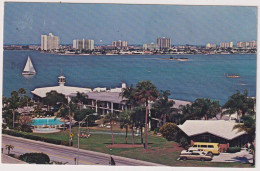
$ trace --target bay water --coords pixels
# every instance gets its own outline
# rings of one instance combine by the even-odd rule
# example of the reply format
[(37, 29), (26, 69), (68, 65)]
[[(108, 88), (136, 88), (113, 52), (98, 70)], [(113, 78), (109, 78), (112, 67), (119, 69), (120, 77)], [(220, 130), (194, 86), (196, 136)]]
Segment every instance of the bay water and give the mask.
[[(28, 96), (33, 89), (41, 87), (54, 86), (58, 86), (58, 77), (62, 72), (66, 77), (66, 85), (70, 86), (96, 88), (97, 87), (105, 87), (109, 88), (120, 87), (122, 81), (127, 83), (128, 86), (132, 84), (135, 85), (140, 81), (145, 80), (151, 80), (159, 90), (170, 90), (171, 94), (171, 98), (180, 100), (193, 101), (197, 98), (209, 98), (213, 100), (218, 100), (220, 104), (224, 104), (232, 94), (236, 93), (237, 90), (241, 91), (248, 90), (249, 96), (256, 97), (256, 54), (242, 54), (220, 55), (174, 55), (173, 58), (188, 58), (188, 61), (184, 61), (168, 60), (171, 55), (77, 55), (60, 55), (44, 53), (37, 51), (12, 51), (5, 50), (3, 61), (3, 95), (9, 97), (11, 92), (22, 87), (26, 89)], [(34, 77), (28, 79), (23, 76), (22, 72), (29, 55), (37, 73)], [(241, 78), (226, 78), (224, 74), (238, 74)]]

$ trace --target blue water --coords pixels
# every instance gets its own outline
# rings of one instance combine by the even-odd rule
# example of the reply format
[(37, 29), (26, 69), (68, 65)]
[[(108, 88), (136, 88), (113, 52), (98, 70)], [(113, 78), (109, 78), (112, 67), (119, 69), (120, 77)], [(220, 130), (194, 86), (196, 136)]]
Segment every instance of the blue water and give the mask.
[[(228, 98), (238, 90), (242, 91), (247, 88), (250, 96), (256, 96), (256, 54), (232, 55), (191, 55), (173, 56), (176, 57), (186, 57), (190, 60), (186, 62), (157, 59), (160, 58), (169, 58), (169, 55), (147, 55), (133, 56), (129, 55), (119, 56), (76, 56), (47, 54), (36, 51), (4, 51), (4, 59), (3, 92), (4, 96), (10, 96), (11, 91), (16, 90), (23, 87), (30, 91), (37, 87), (54, 86), (58, 85), (57, 78), (62, 70), (67, 79), (66, 85), (82, 87), (88, 87), (92, 88), (99, 87), (106, 87), (108, 88), (119, 87), (122, 80), (128, 84), (136, 84), (142, 80), (150, 80), (156, 85), (159, 90), (171, 90), (171, 98), (192, 101), (198, 98), (210, 98), (214, 100), (219, 100), (221, 104), (225, 103)], [(37, 72), (36, 76), (30, 79), (26, 79), (21, 74), (26, 62), (28, 54), (30, 56)], [(234, 79), (224, 77), (225, 73), (232, 74), (238, 74), (242, 77)]]
[(55, 118), (57, 119), (51, 118), (34, 118), (32, 124), (33, 125), (37, 126), (50, 125), (62, 125), (63, 123), (64, 122), (60, 122), (60, 118)]

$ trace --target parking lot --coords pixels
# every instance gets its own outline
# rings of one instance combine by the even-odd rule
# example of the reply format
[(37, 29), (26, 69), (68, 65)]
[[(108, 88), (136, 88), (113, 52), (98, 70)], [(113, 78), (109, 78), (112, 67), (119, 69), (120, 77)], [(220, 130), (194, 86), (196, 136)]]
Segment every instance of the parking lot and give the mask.
[(248, 163), (252, 163), (253, 161), (253, 155), (249, 153), (246, 149), (241, 149), (241, 151), (236, 153), (221, 153), (218, 155), (214, 156), (212, 162), (233, 162)]

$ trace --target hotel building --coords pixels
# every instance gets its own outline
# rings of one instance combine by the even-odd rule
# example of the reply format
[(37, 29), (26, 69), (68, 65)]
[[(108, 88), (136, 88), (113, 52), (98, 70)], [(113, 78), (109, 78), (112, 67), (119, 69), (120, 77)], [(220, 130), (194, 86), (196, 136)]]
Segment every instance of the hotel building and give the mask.
[(114, 41), (112, 42), (112, 46), (113, 46), (120, 49), (126, 49), (127, 47), (127, 41), (123, 41), (119, 40), (120, 41)]
[(98, 113), (101, 114), (105, 114), (109, 112), (115, 113), (119, 113), (128, 108), (130, 107), (126, 105), (125, 100), (127, 99), (122, 98), (120, 95), (121, 91), (122, 93), (123, 88), (126, 88), (126, 84), (124, 83), (121, 84), (121, 87), (109, 89), (103, 88), (98, 87), (93, 89), (88, 88), (65, 86), (66, 81), (66, 77), (62, 75), (58, 77), (58, 86), (54, 86), (48, 87), (37, 88), (32, 91), (31, 92), (32, 95), (34, 100), (39, 102), (43, 100), (49, 92), (55, 91), (62, 94), (66, 97), (69, 102), (73, 96), (74, 98), (77, 94), (77, 92), (85, 94), (88, 96), (87, 100), (87, 104), (85, 104), (85, 108), (90, 108), (94, 110)]
[(220, 48), (232, 48), (233, 46), (233, 42), (221, 42), (220, 44)]
[(47, 51), (48, 50), (54, 50), (59, 49), (60, 44), (60, 40), (58, 36), (55, 36), (51, 33), (48, 34), (50, 35), (41, 35), (41, 50)]
[(87, 50), (93, 50), (94, 48), (94, 40), (88, 40), (90, 39), (84, 40), (84, 39), (82, 40), (73, 40), (73, 48), (79, 50), (84, 50), (82, 49)]
[(157, 44), (160, 50), (169, 49), (171, 46), (171, 42), (170, 38), (167, 38), (163, 37), (161, 38), (157, 38)]

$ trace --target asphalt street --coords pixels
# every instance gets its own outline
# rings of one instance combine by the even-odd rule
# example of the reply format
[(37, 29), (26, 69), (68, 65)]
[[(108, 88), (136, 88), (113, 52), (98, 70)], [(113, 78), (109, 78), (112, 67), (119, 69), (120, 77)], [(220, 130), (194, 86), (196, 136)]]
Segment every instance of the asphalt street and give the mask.
[[(14, 146), (14, 149), (10, 152), (18, 155), (30, 152), (42, 152), (48, 155), (49, 156), (51, 161), (56, 161), (61, 162), (65, 164), (71, 165), (75, 165), (75, 158), (77, 158), (77, 148), (58, 145), (52, 144), (47, 143), (38, 141), (30, 140), (18, 137), (15, 137), (7, 135), (2, 135), (2, 148), (4, 149), (4, 153), (7, 153), (7, 150), (5, 149), (5, 145), (10, 145), (10, 144)], [(109, 165), (110, 156), (111, 155), (102, 153), (85, 150), (80, 150), (79, 153), (79, 164), (82, 165)], [(163, 166), (158, 164), (142, 161), (113, 155), (112, 157), (114, 158), (116, 165), (127, 166)]]

